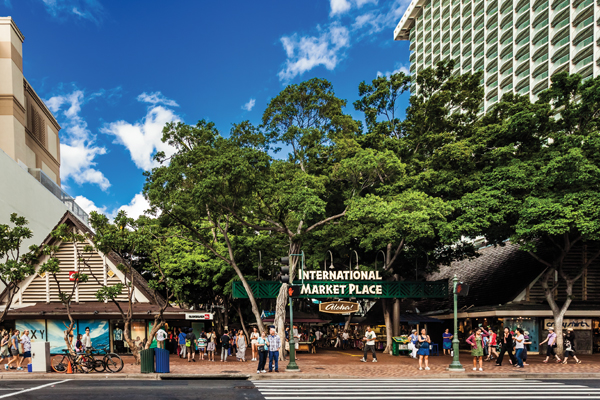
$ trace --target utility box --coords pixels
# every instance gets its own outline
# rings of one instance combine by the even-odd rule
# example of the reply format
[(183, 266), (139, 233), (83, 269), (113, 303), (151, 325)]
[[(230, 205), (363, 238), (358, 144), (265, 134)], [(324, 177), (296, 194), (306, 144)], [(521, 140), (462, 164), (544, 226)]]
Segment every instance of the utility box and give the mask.
[(49, 372), (51, 369), (50, 361), (51, 363), (50, 350), (50, 342), (36, 341), (31, 343), (31, 372)]

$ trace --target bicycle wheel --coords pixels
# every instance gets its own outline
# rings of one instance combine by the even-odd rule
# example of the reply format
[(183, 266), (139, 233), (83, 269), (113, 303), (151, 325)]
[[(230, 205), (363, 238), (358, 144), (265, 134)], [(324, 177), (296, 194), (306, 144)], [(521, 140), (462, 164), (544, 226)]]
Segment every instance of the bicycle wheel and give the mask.
[(76, 364), (77, 366), (77, 371), (83, 373), (89, 373), (93, 371), (94, 370), (95, 362), (90, 356), (86, 355), (82, 355)]
[(106, 368), (106, 364), (104, 360), (100, 359), (96, 359), (92, 358), (93, 363), (93, 367), (94, 371), (99, 372), (99, 373), (104, 372)]
[(51, 358), (51, 366), (54, 371), (58, 373), (66, 373), (68, 369), (69, 360), (69, 356), (64, 354), (60, 354), (62, 355), (56, 355)]
[(104, 356), (104, 366), (105, 364), (107, 370), (113, 373), (115, 373), (119, 372), (123, 369), (124, 365), (123, 360), (118, 355), (113, 353), (109, 353)]

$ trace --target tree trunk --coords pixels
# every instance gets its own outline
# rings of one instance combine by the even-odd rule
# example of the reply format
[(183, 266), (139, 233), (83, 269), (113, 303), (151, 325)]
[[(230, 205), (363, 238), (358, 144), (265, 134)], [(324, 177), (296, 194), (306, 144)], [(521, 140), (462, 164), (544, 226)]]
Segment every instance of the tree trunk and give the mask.
[(386, 346), (383, 352), (385, 354), (391, 354), (392, 350), (392, 335), (391, 326), (392, 324), (389, 309), (389, 304), (388, 299), (381, 299), (386, 330)]
[[(248, 341), (250, 337), (246, 328), (241, 310), (241, 308), (239, 304), (237, 304), (237, 307), (236, 307), (242, 328), (246, 336), (246, 337)], [(261, 331), (262, 333), (262, 330)]]
[(149, 349), (152, 343), (153, 339), (160, 328), (163, 326), (164, 322), (161, 315), (156, 315), (158, 316), (155, 316), (153, 325), (151, 330), (149, 334), (149, 337), (146, 344), (145, 349)]
[(399, 336), (400, 318), (400, 299), (395, 298), (393, 304), (393, 327), (392, 332), (393, 336)]
[(131, 323), (130, 319), (125, 319), (124, 322), (124, 331), (123, 329), (124, 338), (128, 345), (130, 349), (135, 360), (135, 364), (138, 365), (140, 364), (140, 358), (138, 349), (135, 343), (131, 338), (130, 331), (130, 323)]
[(72, 355), (76, 355), (72, 345), (72, 339), (70, 339), (73, 331), (74, 325), (74, 321), (69, 310), (69, 309), (67, 305), (67, 310), (68, 310), (67, 314), (70, 321), (70, 323), (66, 330), (64, 334), (64, 338), (67, 348)]
[(223, 300), (223, 319), (224, 329), (230, 330), (229, 325), (228, 317), (229, 311), (229, 302), (227, 297), (226, 296)]
[(347, 331), (349, 330), (350, 325), (352, 317), (352, 314), (349, 314), (346, 321), (344, 330)]

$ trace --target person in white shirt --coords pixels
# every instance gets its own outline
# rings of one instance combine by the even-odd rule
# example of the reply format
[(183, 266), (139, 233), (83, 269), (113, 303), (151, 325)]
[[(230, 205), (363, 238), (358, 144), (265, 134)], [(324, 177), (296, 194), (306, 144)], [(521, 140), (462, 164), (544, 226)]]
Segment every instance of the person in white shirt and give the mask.
[(361, 339), (365, 342), (364, 351), (364, 357), (359, 361), (363, 362), (367, 362), (367, 356), (369, 351), (372, 351), (373, 361), (371, 362), (377, 362), (377, 359), (375, 349), (375, 343), (377, 340), (376, 334), (372, 330), (370, 326), (367, 326), (365, 334), (363, 339)]
[(342, 349), (345, 350), (349, 347), (349, 334), (345, 329), (344, 332), (342, 334)]
[(82, 344), (86, 352), (88, 352), (90, 351), (92, 347), (92, 343), (90, 335), (90, 328), (88, 327), (85, 328), (85, 333), (82, 338)]
[(517, 363), (516, 367), (519, 368), (523, 368), (523, 361), (522, 357), (524, 346), (524, 332), (522, 328), (518, 328), (517, 330), (517, 334), (515, 340), (515, 356), (517, 360)]
[(319, 346), (319, 345), (321, 341), (321, 337), (322, 339), (323, 334), (318, 328), (315, 333), (316, 341), (315, 346)]
[(253, 331), (250, 336), (251, 343), (252, 349), (252, 360), (250, 361), (257, 361), (258, 345), (258, 340), (260, 336), (257, 327), (253, 328)]
[(156, 333), (157, 347), (163, 349), (165, 348), (165, 339), (167, 338), (167, 334), (165, 330), (161, 327)]

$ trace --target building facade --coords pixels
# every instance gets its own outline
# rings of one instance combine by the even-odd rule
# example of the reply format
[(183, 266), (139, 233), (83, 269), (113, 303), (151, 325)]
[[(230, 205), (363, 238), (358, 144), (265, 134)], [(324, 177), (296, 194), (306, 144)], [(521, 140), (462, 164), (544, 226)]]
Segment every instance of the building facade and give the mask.
[(529, 94), (533, 102), (541, 91), (549, 87), (549, 79), (554, 73), (562, 72), (579, 73), (584, 79), (600, 76), (600, 0), (413, 0), (394, 31), (394, 40), (410, 40), (410, 70), (413, 74), (425, 68), (435, 66), (440, 60), (456, 60), (455, 73), (484, 71), (485, 99), (483, 106), (486, 110), (500, 99), (504, 93)]
[(11, 17), (0, 17), (0, 224), (8, 224), (12, 212), (25, 217), (34, 236), (25, 242), (23, 247), (24, 251), (32, 244), (39, 244), (51, 230), (61, 216), (68, 210), (81, 219), (84, 223), (88, 223), (88, 216), (61, 187), (60, 174), (60, 141), (59, 136), (60, 126), (50, 111), (25, 78), (23, 72), (23, 35)]
[(56, 184), (60, 186), (60, 149), (59, 134), (60, 126), (50, 111), (25, 78), (23, 72), (23, 35), (11, 17), (0, 17), (0, 148), (23, 168), (40, 170)]

